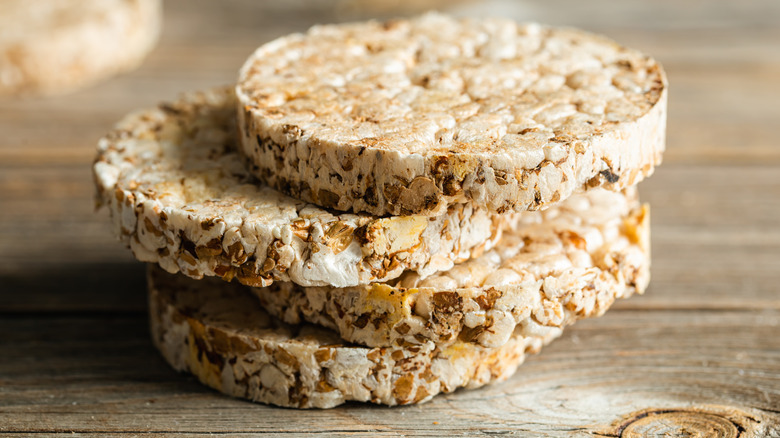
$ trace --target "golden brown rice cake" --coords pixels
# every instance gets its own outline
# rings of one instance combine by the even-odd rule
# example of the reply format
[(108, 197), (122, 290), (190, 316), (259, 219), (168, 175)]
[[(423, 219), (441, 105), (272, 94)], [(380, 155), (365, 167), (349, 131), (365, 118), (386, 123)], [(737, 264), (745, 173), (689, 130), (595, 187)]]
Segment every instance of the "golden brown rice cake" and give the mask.
[(237, 88), (242, 146), (254, 176), (296, 198), (338, 210), (361, 211), (379, 215), (440, 214), (451, 204), (465, 202), (496, 212), (535, 210), (551, 205), (587, 188), (602, 187), (617, 191), (638, 183), (660, 163), (665, 144), (666, 80), (661, 66), (652, 58), (597, 35), (576, 30), (517, 23), (501, 19), (455, 19), (434, 13), (407, 20), (316, 26), (304, 34), (292, 34), (261, 46), (242, 67)]
[(245, 169), (236, 151), (235, 98), (231, 90), (220, 89), (185, 95), (180, 101), (135, 113), (124, 118), (109, 135), (100, 141), (96, 161), (93, 167), (99, 202), (109, 207), (116, 235), (129, 245), (138, 260), (157, 263), (169, 272), (181, 272), (191, 277), (218, 276), (226, 280), (235, 278), (246, 285), (267, 286), (277, 279), (307, 286), (322, 285), (343, 287), (396, 278), (405, 270), (412, 270), (426, 276), (489, 250), (500, 238), (502, 229), (520, 219), (520, 214), (500, 215), (462, 204), (453, 206), (440, 216), (379, 217), (333, 212), (286, 196), (270, 188), (259, 186)]

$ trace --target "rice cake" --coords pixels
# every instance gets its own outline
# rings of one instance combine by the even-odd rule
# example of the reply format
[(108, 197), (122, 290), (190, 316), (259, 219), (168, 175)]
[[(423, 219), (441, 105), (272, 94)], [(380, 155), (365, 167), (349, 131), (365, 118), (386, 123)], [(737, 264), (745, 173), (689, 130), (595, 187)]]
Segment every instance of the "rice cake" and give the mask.
[(0, 94), (62, 94), (88, 85), (115, 74), (136, 68), (155, 45), (161, 29), (162, 6), (159, 0), (2, 0), (0, 6)]
[(185, 95), (180, 101), (129, 115), (109, 134), (99, 142), (97, 157), (93, 168), (99, 203), (108, 205), (116, 234), (129, 245), (138, 260), (157, 263), (169, 272), (181, 272), (191, 277), (216, 276), (254, 286), (267, 286), (276, 280), (289, 281), (305, 286), (345, 287), (396, 278), (405, 270), (413, 270), (425, 277), (490, 249), (500, 238), (502, 229), (519, 219), (519, 215), (497, 215), (464, 204), (452, 206), (445, 214), (435, 218), (416, 216), (378, 218), (370, 215), (335, 213), (286, 196), (270, 188), (259, 186), (245, 169), (236, 149), (235, 97), (231, 89), (220, 89)]
[(560, 29), (499, 19), (456, 19), (432, 13), (406, 20), (316, 26), (305, 33), (286, 36), (259, 47), (242, 67), (237, 86), (242, 146), (253, 172), (260, 180), (295, 197), (330, 208), (383, 215), (440, 214), (451, 204), (467, 202), (494, 212), (537, 210), (569, 197), (573, 193), (598, 186), (617, 191), (642, 181), (660, 163), (664, 149), (667, 89), (665, 74), (656, 60), (600, 36), (572, 29)]
[(270, 287), (252, 289), (268, 312), (289, 323), (311, 322), (336, 330), (342, 338), (351, 342), (376, 347), (433, 343), (443, 347), (458, 342), (473, 343), (487, 347), (499, 347), (517, 335), (532, 336), (538, 326), (562, 328), (578, 319), (602, 315), (617, 298), (624, 298), (644, 291), (649, 281), (649, 206), (639, 204), (635, 188), (624, 194), (598, 189), (576, 195), (543, 212), (526, 212), (514, 230), (505, 231), (501, 242), (493, 249), (478, 257), (426, 278), (409, 272), (390, 282), (338, 289), (323, 287), (304, 288), (288, 283), (275, 283)]
[(269, 316), (245, 288), (237, 283), (227, 283), (211, 278), (198, 281), (164, 272), (152, 265), (149, 271), (149, 296), (152, 338), (161, 353), (174, 369), (192, 373), (203, 383), (226, 394), (280, 406), (302, 408), (330, 408), (350, 400), (389, 405), (400, 405), (425, 402), (437, 394), (451, 392), (461, 387), (472, 388), (507, 379), (523, 361), (526, 353), (535, 352), (560, 334), (560, 329), (543, 327), (531, 336), (516, 335), (500, 348), (487, 348), (465, 343), (440, 348), (432, 344), (385, 348), (368, 348), (345, 343), (332, 331), (312, 325), (287, 325)]

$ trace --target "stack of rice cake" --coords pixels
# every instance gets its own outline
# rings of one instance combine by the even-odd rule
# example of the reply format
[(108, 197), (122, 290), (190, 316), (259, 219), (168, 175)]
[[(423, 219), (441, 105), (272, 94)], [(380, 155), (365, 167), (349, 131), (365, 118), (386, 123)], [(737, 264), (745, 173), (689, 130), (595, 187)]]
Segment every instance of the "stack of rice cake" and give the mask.
[(407, 20), (321, 26), (265, 44), (244, 64), (236, 87), (188, 94), (178, 101), (129, 115), (101, 141), (94, 169), (99, 201), (109, 207), (115, 230), (139, 260), (150, 263), (148, 274), (152, 334), (155, 343), (172, 367), (195, 374), (200, 381), (227, 394), (287, 407), (328, 408), (352, 399), (390, 405), (417, 403), (461, 387), (473, 388), (510, 377), (528, 353), (536, 352), (575, 320), (603, 314), (616, 299), (644, 292), (649, 280), (649, 209), (639, 202), (635, 186), (659, 164), (664, 147), (667, 79), (657, 61), (606, 39), (583, 32), (501, 20), (458, 20), (435, 13)]

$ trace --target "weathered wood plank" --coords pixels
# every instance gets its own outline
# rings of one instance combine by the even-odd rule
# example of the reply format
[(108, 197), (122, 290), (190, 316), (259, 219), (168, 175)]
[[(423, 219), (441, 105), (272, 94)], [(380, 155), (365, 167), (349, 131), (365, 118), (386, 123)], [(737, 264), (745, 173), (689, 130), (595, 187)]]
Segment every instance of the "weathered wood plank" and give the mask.
[[(658, 169), (655, 176), (641, 185), (641, 195), (652, 207), (653, 281), (647, 295), (618, 304), (632, 308), (661, 308), (702, 309), (723, 308), (746, 309), (780, 308), (780, 296), (776, 293), (780, 278), (780, 229), (777, 218), (780, 214), (780, 166), (709, 166), (667, 165)], [(112, 236), (105, 211), (94, 212), (89, 164), (42, 166), (4, 168), (0, 180), (0, 197), (4, 206), (0, 211), (0, 289), (8, 293), (0, 295), (0, 309), (19, 311), (53, 310), (61, 306), (66, 310), (122, 309), (143, 286), (141, 267)], [(117, 297), (107, 301), (108, 290)], [(67, 301), (62, 295), (82, 298)]]
[[(780, 107), (775, 104), (780, 98), (780, 46), (774, 43), (780, 38), (780, 14), (774, 1), (752, 1), (733, 11), (725, 5), (705, 9), (677, 2), (653, 2), (651, 7), (637, 2), (623, 2), (620, 7), (603, 1), (582, 8), (563, 1), (543, 8), (516, 2), (501, 2), (465, 4), (455, 9), (464, 15), (498, 14), (521, 19), (584, 27), (597, 32), (603, 32), (626, 44), (642, 48), (657, 57), (665, 64), (671, 80), (668, 163), (679, 162), (761, 163), (770, 160), (780, 162), (777, 133), (772, 122), (780, 117)], [(340, 21), (365, 17), (328, 6), (326, 2), (282, 8), (269, 2), (233, 2), (219, 9), (202, 1), (171, 14), (160, 46), (139, 70), (72, 96), (18, 101), (0, 99), (0, 130), (6, 135), (0, 146), (0, 159), (4, 150), (62, 147), (92, 150), (96, 139), (126, 112), (175, 97), (183, 91), (231, 83), (244, 59), (257, 45), (287, 32), (301, 30), (316, 22)], [(647, 19), (662, 14), (666, 19)]]
[(778, 428), (780, 423), (780, 336), (780, 311), (642, 311), (616, 310), (601, 318), (574, 325), (565, 336), (523, 365), (518, 374), (507, 382), (474, 391), (461, 391), (421, 406), (391, 409), (354, 405), (329, 411), (300, 411), (272, 408), (232, 399), (207, 390), (188, 377), (177, 375), (162, 362), (148, 340), (145, 317), (123, 315), (7, 318), (0, 321), (0, 330), (8, 335), (0, 343), (5, 359), (0, 365), (3, 395), (0, 399), (0, 431), (152, 432), (157, 431), (267, 432), (271, 433), (330, 432), (343, 431), (380, 434), (463, 435), (531, 431), (544, 435), (590, 436), (592, 432), (606, 430), (623, 416), (645, 408), (663, 409), (719, 405), (738, 409)]
[[(720, 62), (694, 64), (671, 60), (665, 63), (672, 82), (668, 142), (667, 163), (753, 163), (780, 162), (780, 150), (777, 133), (772, 122), (780, 117), (780, 108), (775, 104), (780, 98), (780, 84), (774, 79), (780, 76), (780, 63), (769, 64), (768, 59), (780, 59), (780, 54), (757, 52), (754, 59), (736, 70)], [(61, 148), (81, 150), (81, 154), (90, 155), (97, 139), (127, 112), (175, 98), (181, 92), (208, 87), (228, 84), (235, 79), (235, 72), (245, 57), (257, 43), (253, 39), (244, 43), (243, 48), (225, 52), (225, 47), (201, 47), (178, 55), (183, 65), (196, 64), (189, 71), (150, 71), (147, 77), (136, 77), (140, 71), (84, 92), (76, 105), (66, 97), (40, 102), (0, 102), (0, 131), (7, 133), (0, 147), (0, 158), (7, 159), (18, 157), (20, 147), (26, 150)], [(217, 67), (206, 71), (199, 70), (198, 60), (207, 59)], [(154, 56), (174, 58), (173, 53), (159, 53)], [(139, 91), (131, 96), (126, 95), (128, 87)], [(780, 39), (780, 31), (773, 37)]]
[[(641, 197), (653, 206), (653, 225), (725, 227), (741, 228), (745, 231), (760, 230), (770, 233), (777, 231), (776, 213), (780, 210), (780, 165), (752, 165), (744, 166), (665, 164), (649, 179), (640, 185)], [(89, 161), (67, 165), (43, 163), (35, 165), (23, 165), (19, 163), (0, 164), (0, 199), (7, 208), (0, 210), (0, 221), (5, 222), (1, 232), (7, 232), (8, 227), (24, 228), (20, 220), (42, 211), (36, 219), (45, 220), (59, 219), (57, 213), (76, 214), (79, 220), (98, 220), (104, 223), (103, 212), (94, 215), (93, 186)]]

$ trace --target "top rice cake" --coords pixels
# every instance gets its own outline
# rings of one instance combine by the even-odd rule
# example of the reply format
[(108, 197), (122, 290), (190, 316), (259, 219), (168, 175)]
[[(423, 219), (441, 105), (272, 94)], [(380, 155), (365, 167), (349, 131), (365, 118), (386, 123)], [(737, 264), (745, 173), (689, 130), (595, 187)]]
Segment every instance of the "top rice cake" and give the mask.
[(261, 46), (242, 67), (237, 86), (242, 147), (251, 171), (261, 180), (293, 196), (329, 208), (382, 215), (439, 214), (453, 203), (471, 203), (495, 212), (536, 210), (569, 197), (572, 193), (599, 186), (616, 191), (638, 183), (660, 163), (665, 144), (666, 77), (656, 60), (602, 37), (577, 30), (554, 28), (499, 19), (456, 19), (433, 13), (407, 20), (316, 26), (304, 34), (292, 34)]

